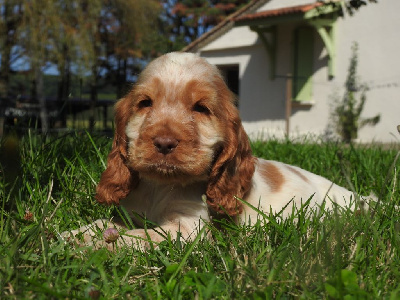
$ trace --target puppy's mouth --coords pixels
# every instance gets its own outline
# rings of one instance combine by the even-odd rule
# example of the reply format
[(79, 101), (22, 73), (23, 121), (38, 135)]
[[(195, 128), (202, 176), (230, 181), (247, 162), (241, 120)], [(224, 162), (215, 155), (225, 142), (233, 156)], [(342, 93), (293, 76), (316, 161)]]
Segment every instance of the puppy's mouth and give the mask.
[(165, 176), (172, 176), (181, 175), (182, 172), (180, 168), (173, 164), (163, 161), (162, 161), (150, 166), (150, 172), (155, 172)]
[(152, 180), (157, 180), (158, 182), (171, 183), (175, 183), (184, 184), (195, 181), (201, 181), (207, 179), (207, 174), (203, 174), (203, 172), (198, 173), (179, 165), (180, 164), (173, 164), (166, 161), (160, 161), (153, 164), (149, 164), (144, 168), (140, 168), (139, 172), (142, 177)]
[(180, 168), (175, 165), (164, 163), (159, 163), (148, 166), (144, 172), (143, 169), (140, 173), (142, 177), (152, 180), (155, 180), (159, 182), (170, 183), (175, 183), (184, 182), (189, 176)]
[[(193, 146), (181, 149), (178, 147), (168, 154), (163, 154), (153, 149), (144, 149), (144, 147), (138, 147), (132, 148), (132, 152), (129, 156), (129, 164), (131, 169), (137, 171), (142, 178), (165, 183), (180, 183), (185, 184), (189, 182), (207, 180), (212, 162), (212, 156), (206, 151)], [(191, 149), (198, 149), (197, 151), (192, 151)], [(186, 148), (191, 150), (189, 151), (185, 151)]]

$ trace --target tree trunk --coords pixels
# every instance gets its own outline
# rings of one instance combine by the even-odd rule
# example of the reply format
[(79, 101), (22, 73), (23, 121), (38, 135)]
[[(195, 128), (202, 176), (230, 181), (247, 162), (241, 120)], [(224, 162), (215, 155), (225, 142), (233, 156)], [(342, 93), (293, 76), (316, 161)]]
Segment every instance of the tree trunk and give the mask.
[(70, 62), (68, 58), (69, 57), (65, 57), (65, 61), (64, 62), (60, 67), (61, 72), (58, 90), (58, 95), (57, 99), (59, 112), (60, 116), (60, 126), (64, 128), (67, 126), (66, 117), (67, 117), (68, 103), (68, 99), (70, 91), (70, 76), (71, 78), (70, 69)]
[(9, 66), (10, 60), (11, 46), (6, 42), (3, 49), (1, 56), (0, 79), (0, 137), (4, 136), (3, 135), (4, 119), (4, 112), (7, 105), (11, 102), (9, 98), (9, 84), (10, 64)]
[(40, 113), (41, 129), (43, 134), (47, 134), (49, 127), (48, 120), (48, 116), (45, 97), (43, 91), (43, 74), (40, 68), (41, 67), (36, 67), (35, 70), (36, 94), (40, 109)]
[(13, 35), (10, 36), (10, 30), (9, 25), (11, 24), (7, 21), (10, 10), (10, 5), (5, 5), (3, 12), (3, 21), (5, 25), (6, 25), (4, 29), (1, 33), (5, 39), (3, 45), (1, 53), (0, 78), (0, 139), (3, 135), (4, 119), (4, 111), (8, 102), (9, 90), (9, 85), (10, 63), (11, 51), (13, 43)]
[(118, 61), (117, 80), (116, 84), (117, 86), (117, 97), (118, 99), (123, 97), (125, 95), (126, 91), (127, 67), (127, 59), (119, 59)]
[(9, 86), (10, 64), (11, 52), (12, 48), (15, 43), (14, 39), (15, 37), (15, 31), (16, 21), (9, 21), (12, 16), (12, 5), (7, 5), (7, 2), (3, 8), (2, 14), (3, 24), (3, 29), (0, 34), (3, 36), (4, 40), (1, 51), (0, 79), (0, 97), (3, 98), (8, 97)]
[(95, 112), (97, 100), (97, 68), (94, 66), (92, 69), (92, 73), (93, 73), (91, 82), (90, 87), (90, 95), (91, 93), (90, 102), (89, 123), (89, 129), (90, 131), (94, 130), (95, 122)]
[(1, 58), (0, 77), (0, 97), (3, 98), (9, 97), (8, 96), (9, 85), (10, 63), (11, 49), (12, 45), (6, 42), (3, 47), (3, 50), (1, 54)]

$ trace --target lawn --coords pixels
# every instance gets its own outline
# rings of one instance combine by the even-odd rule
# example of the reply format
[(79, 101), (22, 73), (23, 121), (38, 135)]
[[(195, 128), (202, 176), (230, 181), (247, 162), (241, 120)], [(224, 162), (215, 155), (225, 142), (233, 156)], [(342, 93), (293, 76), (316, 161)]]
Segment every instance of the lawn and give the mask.
[(89, 135), (85, 131), (56, 137), (41, 137), (30, 133), (19, 139), (9, 139), (2, 143), (2, 170), (0, 174), (0, 299), (99, 299), (128, 298), (163, 299), (269, 299), (273, 298), (338, 299), (400, 299), (400, 220), (398, 207), (400, 203), (398, 145), (384, 148), (377, 146), (345, 146), (337, 143), (255, 142), (253, 146), (255, 155), (294, 164), (328, 178), (339, 184), (363, 194), (375, 193), (380, 200), (370, 213), (361, 214), (350, 211), (313, 213), (305, 207), (296, 211), (286, 220), (278, 215), (261, 216), (256, 226), (237, 226), (229, 222), (218, 223), (218, 230), (211, 223), (207, 228), (213, 235), (212, 241), (200, 237), (191, 243), (166, 240), (156, 249), (150, 249), (146, 252), (125, 248), (119, 249), (113, 253), (103, 249), (95, 251), (88, 247), (76, 248), (58, 238), (61, 232), (79, 227), (100, 218), (108, 218), (121, 212), (118, 208), (101, 206), (95, 202), (93, 195), (111, 145), (111, 140), (98, 134)]

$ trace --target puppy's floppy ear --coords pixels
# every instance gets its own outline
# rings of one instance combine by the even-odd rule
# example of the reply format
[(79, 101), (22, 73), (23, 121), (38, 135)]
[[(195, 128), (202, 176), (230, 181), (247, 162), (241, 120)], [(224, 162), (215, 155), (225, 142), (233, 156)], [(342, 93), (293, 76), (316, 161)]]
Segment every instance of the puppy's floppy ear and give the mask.
[(219, 213), (225, 213), (232, 216), (241, 213), (243, 208), (241, 203), (234, 198), (236, 197), (243, 198), (250, 189), (255, 168), (255, 159), (252, 154), (248, 137), (242, 126), (237, 109), (234, 105), (233, 95), (227, 88), (222, 93), (221, 112), (218, 116), (225, 129), (224, 138), (224, 142), (212, 167), (206, 192), (208, 205), (214, 210)]
[(112, 204), (119, 204), (120, 199), (125, 198), (129, 193), (138, 184), (138, 176), (136, 172), (128, 168), (126, 164), (128, 157), (127, 149), (128, 145), (128, 142), (126, 134), (126, 126), (132, 114), (132, 102), (129, 96), (118, 101), (115, 107), (115, 126), (116, 126), (112, 148), (108, 156), (107, 167), (101, 176), (100, 181), (96, 189), (96, 200), (101, 203)]

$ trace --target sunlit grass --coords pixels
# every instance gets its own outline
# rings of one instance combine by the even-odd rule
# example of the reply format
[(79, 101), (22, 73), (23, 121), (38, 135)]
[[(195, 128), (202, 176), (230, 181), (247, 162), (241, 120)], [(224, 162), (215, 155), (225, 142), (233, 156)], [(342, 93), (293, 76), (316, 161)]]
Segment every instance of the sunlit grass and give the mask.
[[(110, 218), (116, 211), (116, 207), (104, 207), (95, 202), (93, 195), (111, 145), (111, 139), (81, 132), (51, 137), (27, 135), (12, 143), (2, 142), (2, 164), (0, 186), (0, 299), (50, 298), (63, 299), (97, 298), (196, 299), (238, 299), (303, 298), (307, 299), (326, 298), (337, 299), (388, 298), (397, 299), (400, 295), (400, 224), (399, 209), (400, 199), (398, 170), (400, 163), (395, 160), (399, 146), (384, 150), (378, 146), (361, 147), (349, 147), (333, 143), (256, 142), (252, 144), (256, 155), (293, 164), (327, 177), (344, 186), (364, 194), (375, 193), (380, 199), (372, 214), (360, 214), (345, 210), (314, 215), (305, 206), (284, 221), (279, 215), (260, 216), (260, 221), (253, 227), (239, 226), (226, 222), (219, 223), (220, 231), (211, 225), (206, 229), (212, 232), (213, 240), (200, 239), (188, 244), (179, 241), (164, 241), (158, 249), (151, 249), (145, 253), (130, 249), (120, 249), (114, 253), (86, 248), (74, 249), (59, 238), (60, 232), (76, 228), (100, 218)], [(19, 150), (20, 155), (11, 162), (10, 156), (4, 157), (8, 146)]]

